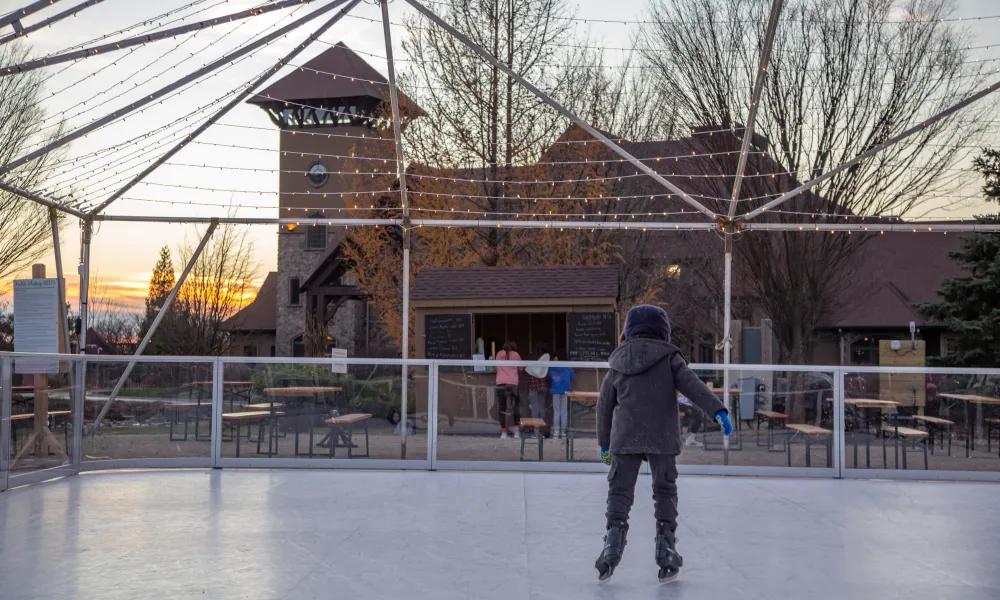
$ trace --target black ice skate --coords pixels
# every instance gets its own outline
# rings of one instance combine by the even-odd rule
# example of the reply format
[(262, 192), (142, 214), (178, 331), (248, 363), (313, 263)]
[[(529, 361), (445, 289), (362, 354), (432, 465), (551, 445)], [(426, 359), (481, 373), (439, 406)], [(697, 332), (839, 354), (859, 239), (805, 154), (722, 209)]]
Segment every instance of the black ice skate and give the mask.
[(606, 536), (604, 538), (604, 548), (600, 556), (597, 560), (595, 566), (599, 572), (599, 581), (605, 581), (609, 579), (620, 562), (626, 542), (626, 538), (628, 530), (628, 524), (623, 521), (613, 521), (608, 524)]
[(657, 533), (655, 541), (655, 553), (656, 563), (660, 567), (658, 576), (660, 583), (667, 583), (673, 581), (679, 577), (680, 569), (683, 565), (683, 560), (676, 549), (676, 537), (665, 521), (657, 521)]

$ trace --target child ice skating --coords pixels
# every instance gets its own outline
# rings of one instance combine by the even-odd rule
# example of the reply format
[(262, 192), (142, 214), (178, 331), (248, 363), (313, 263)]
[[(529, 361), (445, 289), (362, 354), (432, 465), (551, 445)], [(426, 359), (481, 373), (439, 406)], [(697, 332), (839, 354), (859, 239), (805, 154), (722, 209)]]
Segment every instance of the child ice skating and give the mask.
[(601, 460), (610, 467), (607, 506), (607, 531), (603, 550), (595, 565), (601, 582), (610, 578), (621, 559), (626, 543), (629, 513), (633, 503), (635, 486), (641, 463), (647, 459), (653, 478), (654, 511), (656, 520), (655, 557), (661, 583), (677, 579), (684, 561), (676, 548), (677, 507), (676, 458), (681, 453), (681, 434), (677, 393), (682, 393), (699, 409), (715, 418), (727, 436), (732, 432), (732, 426), (723, 403), (688, 367), (678, 348), (671, 344), (670, 325), (667, 312), (655, 306), (641, 304), (628, 312), (621, 344), (609, 357), (610, 370), (603, 382), (597, 407), (597, 428)]

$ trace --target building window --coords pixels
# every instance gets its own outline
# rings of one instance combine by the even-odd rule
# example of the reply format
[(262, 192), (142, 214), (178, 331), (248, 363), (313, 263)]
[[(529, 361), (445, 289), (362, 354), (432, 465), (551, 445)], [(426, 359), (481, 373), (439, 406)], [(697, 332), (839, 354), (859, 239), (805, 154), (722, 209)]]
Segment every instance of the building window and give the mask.
[(258, 354), (257, 345), (244, 345), (243, 350), (244, 356), (251, 357), (256, 357)]
[(301, 335), (293, 339), (292, 346), (292, 357), (305, 357), (305, 346), (303, 338)]
[(276, 355), (276, 347), (275, 345), (271, 345), (270, 348), (270, 355), (271, 357), (275, 357)]
[[(325, 250), (327, 246), (327, 225), (311, 224), (306, 229), (306, 250)], [(309, 216), (309, 218), (316, 219), (321, 219), (325, 216), (318, 213)]]
[(300, 278), (289, 278), (289, 305), (294, 306), (301, 306), (300, 285)]

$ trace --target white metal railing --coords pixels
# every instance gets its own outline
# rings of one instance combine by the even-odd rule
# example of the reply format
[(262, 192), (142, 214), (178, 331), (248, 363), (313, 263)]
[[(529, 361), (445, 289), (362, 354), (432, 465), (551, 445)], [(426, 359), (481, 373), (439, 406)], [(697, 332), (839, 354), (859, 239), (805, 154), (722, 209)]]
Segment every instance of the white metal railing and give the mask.
[[(400, 359), (349, 359), (265, 357), (214, 357), (79, 355), (0, 353), (0, 449), (0, 489), (89, 470), (116, 468), (197, 467), (331, 468), (452, 469), (547, 471), (601, 471), (604, 467), (592, 459), (579, 462), (522, 462), (505, 457), (489, 455), (489, 444), (481, 444), (488, 456), (475, 455), (439, 458), (439, 442), (459, 438), (465, 433), (441, 434), (441, 421), (450, 415), (442, 413), (442, 379), (458, 373), (490, 381), (489, 368), (566, 365), (580, 372), (593, 371), (595, 382), (608, 367), (606, 362), (563, 362)], [(418, 408), (414, 427), (427, 420), (417, 439), (426, 442), (426, 447), (410, 445), (409, 457), (402, 454), (409, 436), (410, 418), (400, 419), (399, 430), (400, 452), (398, 458), (289, 457), (227, 456), (223, 442), (229, 439), (223, 421), (227, 392), (226, 368), (273, 370), (293, 365), (327, 369), (335, 365), (351, 368), (372, 367), (370, 379), (379, 367), (393, 367), (378, 379), (412, 386), (426, 376), (426, 387), (418, 390), (413, 401)], [(104, 399), (88, 388), (88, 370), (134, 362), (138, 365), (184, 365), (205, 370), (209, 383), (204, 402), (211, 415), (204, 455), (173, 458), (127, 458), (85, 459), (86, 403)], [(774, 380), (763, 396), (788, 398), (804, 394), (816, 396), (815, 420), (821, 424), (825, 414), (825, 394), (831, 402), (828, 418), (832, 448), (828, 465), (809, 467), (793, 466), (790, 455), (784, 465), (751, 463), (746, 453), (734, 465), (728, 460), (748, 444), (760, 444), (760, 436), (740, 431), (739, 445), (721, 451), (713, 465), (680, 465), (681, 473), (868, 478), (978, 479), (1000, 481), (1000, 438), (995, 458), (984, 457), (978, 448), (968, 462), (949, 459), (948, 470), (900, 469), (881, 460), (884, 438), (876, 438), (880, 469), (849, 463), (847, 431), (852, 430), (854, 442), (851, 452), (858, 452), (856, 423), (848, 422), (845, 401), (852, 392), (846, 384), (865, 376), (954, 376), (952, 380), (974, 376), (984, 382), (1000, 382), (1000, 369), (890, 367), (692, 364), (691, 368), (701, 373), (731, 373), (730, 382), (753, 376), (773, 379), (792, 374), (822, 374), (830, 379), (830, 388), (777, 390)], [(69, 400), (70, 412), (64, 438), (69, 460), (57, 465), (48, 460), (34, 470), (16, 470), (12, 458), (12, 413), (14, 369), (17, 359), (57, 359), (71, 366), (70, 385), (56, 396)], [(985, 421), (984, 412), (978, 409), (974, 425), (967, 409), (962, 431), (946, 431), (949, 441), (960, 432), (975, 445), (978, 427)], [(720, 394), (738, 422), (740, 405), (732, 406), (729, 390)], [(388, 402), (407, 414), (398, 397), (390, 393)], [(492, 409), (496, 398), (487, 392), (487, 409)], [(406, 367), (409, 375), (404, 383), (399, 368)], [(737, 400), (747, 391), (733, 391), (732, 396)], [(802, 451), (795, 446), (796, 460), (801, 462)], [(868, 446), (865, 456), (870, 460), (874, 451)], [(491, 417), (478, 420), (491, 427)], [(197, 421), (202, 397), (198, 391)], [(982, 438), (980, 442), (992, 445), (992, 440)], [(959, 444), (959, 453), (969, 453)], [(881, 417), (876, 426), (881, 433)], [(922, 464), (922, 456), (912, 459)], [(789, 444), (784, 452), (794, 451)]]

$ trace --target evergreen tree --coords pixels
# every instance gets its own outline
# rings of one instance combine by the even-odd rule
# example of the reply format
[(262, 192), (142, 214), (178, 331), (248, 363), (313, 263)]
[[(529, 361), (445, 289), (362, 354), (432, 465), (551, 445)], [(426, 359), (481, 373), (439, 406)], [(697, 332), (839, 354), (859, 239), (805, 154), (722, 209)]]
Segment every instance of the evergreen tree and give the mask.
[[(176, 282), (171, 255), (169, 247), (165, 246), (161, 248), (158, 261), (154, 267), (146, 300), (146, 311), (138, 335), (143, 336), (148, 331), (160, 310), (164, 305), (168, 296), (174, 287)], [(178, 308), (176, 300), (162, 321), (145, 352), (147, 354), (158, 354), (171, 346), (170, 340), (177, 338), (180, 333), (178, 329), (182, 320), (178, 318)]]
[(173, 288), (176, 282), (170, 250), (168, 246), (161, 247), (159, 258), (154, 268), (150, 282), (146, 303), (146, 318), (147, 324), (152, 322), (156, 315), (165, 303), (167, 297)]
[(983, 149), (982, 155), (974, 159), (973, 163), (974, 169), (978, 171), (984, 176), (985, 180), (983, 191), (986, 196), (996, 201), (1000, 202), (1000, 150), (996, 149)]
[[(939, 361), (945, 366), (990, 368), (1000, 366), (1000, 233), (973, 233), (962, 237), (962, 250), (950, 254), (950, 258), (958, 264), (967, 275), (945, 281), (937, 294), (942, 298), (939, 302), (921, 304), (919, 311), (923, 317), (946, 326), (950, 332), (958, 334), (957, 352)], [(985, 177), (984, 194), (1000, 202), (1000, 150), (984, 150), (982, 155), (974, 160), (974, 167)], [(1000, 216), (980, 217), (979, 222), (985, 224), (1000, 224)]]

